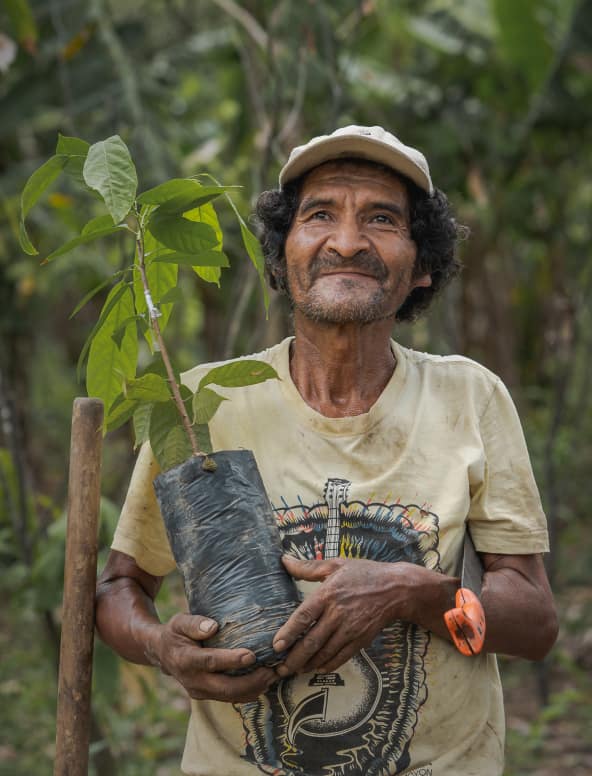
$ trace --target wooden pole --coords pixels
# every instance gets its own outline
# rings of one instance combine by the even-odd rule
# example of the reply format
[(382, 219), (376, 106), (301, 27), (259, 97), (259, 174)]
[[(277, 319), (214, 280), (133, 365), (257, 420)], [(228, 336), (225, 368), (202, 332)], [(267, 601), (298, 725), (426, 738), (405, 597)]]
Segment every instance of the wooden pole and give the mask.
[(94, 636), (94, 603), (96, 580), (100, 499), (103, 405), (99, 399), (77, 398), (73, 403), (68, 496), (68, 507), (63, 605), (57, 709), (56, 740), (56, 755), (54, 763), (54, 776), (87, 776), (89, 752), (92, 663)]

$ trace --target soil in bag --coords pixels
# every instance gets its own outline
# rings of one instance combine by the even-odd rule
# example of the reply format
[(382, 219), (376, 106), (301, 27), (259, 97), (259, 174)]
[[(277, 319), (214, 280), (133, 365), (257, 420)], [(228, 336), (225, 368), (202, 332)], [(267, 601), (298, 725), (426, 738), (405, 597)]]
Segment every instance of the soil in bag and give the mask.
[(214, 471), (203, 471), (201, 457), (194, 457), (156, 477), (154, 484), (173, 554), (183, 579), (190, 612), (210, 617), (218, 623), (218, 631), (205, 645), (220, 648), (248, 648), (256, 654), (258, 665), (275, 665), (283, 658), (272, 649), (273, 636), (301, 601), (294, 581), (281, 564), (282, 546), (272, 509), (253, 454), (248, 450), (214, 452), (210, 457), (217, 463)]

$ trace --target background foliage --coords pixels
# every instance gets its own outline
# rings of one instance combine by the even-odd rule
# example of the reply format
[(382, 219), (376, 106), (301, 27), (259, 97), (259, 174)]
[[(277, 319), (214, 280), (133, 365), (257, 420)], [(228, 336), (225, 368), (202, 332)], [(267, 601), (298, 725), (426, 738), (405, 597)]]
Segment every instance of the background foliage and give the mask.
[[(173, 176), (207, 171), (226, 184), (243, 184), (236, 203), (246, 216), (258, 191), (274, 186), (279, 166), (293, 144), (346, 123), (382, 124), (427, 152), (436, 184), (448, 193), (472, 237), (461, 247), (465, 272), (425, 320), (396, 333), (405, 344), (442, 353), (459, 352), (478, 359), (503, 376), (519, 406), (550, 525), (554, 548), (547, 562), (562, 614), (562, 635), (549, 661), (538, 666), (503, 660), (509, 733), (507, 774), (588, 774), (592, 768), (591, 596), (588, 571), (592, 554), (588, 486), (592, 462), (591, 351), (592, 59), (592, 3), (588, 0), (399, 0), (300, 0), (118, 0), (5, 0), (0, 6), (0, 564), (0, 655), (0, 774), (52, 773), (56, 657), (59, 629), (69, 424), (72, 398), (83, 390), (76, 382), (75, 363), (104, 296), (99, 295), (70, 322), (68, 318), (79, 299), (125, 260), (117, 241), (78, 249), (74, 260), (42, 268), (18, 249), (19, 193), (30, 172), (53, 153), (58, 131), (94, 142), (117, 132), (127, 141), (138, 164), (141, 190)], [(93, 724), (93, 774), (177, 774), (187, 703), (171, 683), (152, 672), (125, 665), (97, 644)], [(290, 327), (283, 303), (272, 297), (269, 322), (264, 321), (256, 274), (245, 257), (237, 224), (227, 223), (225, 249), (233, 269), (218, 290), (187, 276), (182, 285), (183, 300), (169, 324), (177, 366), (254, 351), (279, 339)], [(107, 439), (104, 461), (101, 542), (107, 547), (132, 467), (131, 433), (126, 427)], [(82, 228), (69, 188), (61, 184), (29, 218), (28, 229), (44, 256)], [(161, 604), (163, 617), (180, 605), (179, 586), (173, 582)]]

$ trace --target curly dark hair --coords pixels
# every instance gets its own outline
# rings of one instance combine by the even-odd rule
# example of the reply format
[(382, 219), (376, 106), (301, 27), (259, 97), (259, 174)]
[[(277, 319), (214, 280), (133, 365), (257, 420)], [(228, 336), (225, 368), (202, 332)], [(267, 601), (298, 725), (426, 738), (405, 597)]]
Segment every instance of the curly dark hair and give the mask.
[[(409, 204), (411, 237), (417, 246), (417, 252), (414, 270), (415, 275), (430, 274), (432, 282), (429, 287), (414, 288), (396, 314), (396, 321), (410, 321), (415, 319), (427, 309), (435, 295), (454, 277), (459, 273), (461, 266), (456, 255), (456, 244), (466, 230), (457, 224), (446, 196), (439, 188), (430, 196), (409, 179), (380, 164), (359, 159), (343, 159), (374, 165), (396, 175), (406, 186)], [(285, 242), (299, 204), (300, 192), (306, 173), (299, 178), (289, 182), (280, 190), (263, 191), (256, 202), (256, 218), (265, 261), (265, 268), (271, 287), (290, 296), (286, 281)]]

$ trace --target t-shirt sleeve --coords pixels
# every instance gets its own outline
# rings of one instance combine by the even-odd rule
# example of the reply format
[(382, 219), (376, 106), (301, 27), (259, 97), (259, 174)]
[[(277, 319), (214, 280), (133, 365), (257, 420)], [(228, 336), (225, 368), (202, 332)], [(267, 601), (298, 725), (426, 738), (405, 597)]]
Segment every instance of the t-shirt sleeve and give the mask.
[(116, 550), (131, 556), (142, 569), (155, 576), (165, 576), (175, 568), (175, 563), (168, 540), (153, 486), (153, 480), (159, 472), (159, 467), (153, 455), (149, 443), (145, 443), (141, 448), (132, 476), (124, 504), (111, 546)]
[(473, 484), (469, 522), (471, 533), (477, 549), (482, 552), (510, 554), (529, 554), (549, 551), (547, 525), (533, 473), (524, 436), (517, 412), (509, 393), (503, 383), (498, 379), (480, 420), (480, 430), (484, 453), (484, 467), (478, 482)]

